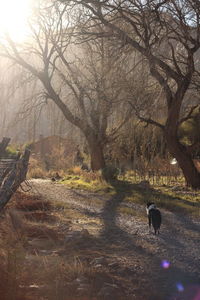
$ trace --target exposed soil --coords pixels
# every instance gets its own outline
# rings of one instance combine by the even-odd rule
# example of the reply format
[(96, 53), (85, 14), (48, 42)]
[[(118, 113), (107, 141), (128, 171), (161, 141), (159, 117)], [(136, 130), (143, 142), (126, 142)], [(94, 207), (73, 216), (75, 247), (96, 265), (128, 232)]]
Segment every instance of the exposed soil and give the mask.
[(31, 180), (32, 193), (39, 195), (45, 200), (49, 200), (53, 203), (59, 203), (58, 209), (63, 210), (63, 214), (67, 217), (70, 222), (70, 228), (64, 228), (62, 233), (67, 234), (68, 230), (76, 230), (87, 229), (92, 236), (92, 241), (81, 252), (80, 257), (90, 255), (92, 260), (96, 256), (104, 256), (107, 260), (109, 264), (109, 271), (116, 279), (123, 290), (124, 295), (123, 299), (163, 300), (165, 299), (200, 300), (200, 255), (199, 257), (200, 241), (199, 237), (200, 229), (200, 220), (190, 218), (184, 215), (162, 210), (163, 222), (160, 235), (155, 236), (153, 232), (149, 232), (145, 212), (145, 207), (138, 204), (131, 204), (132, 214), (119, 213), (119, 208), (129, 204), (123, 203), (126, 192), (119, 192), (116, 185), (116, 195), (111, 197), (101, 195), (81, 190), (72, 190), (63, 185), (58, 183), (54, 183), (49, 180)]

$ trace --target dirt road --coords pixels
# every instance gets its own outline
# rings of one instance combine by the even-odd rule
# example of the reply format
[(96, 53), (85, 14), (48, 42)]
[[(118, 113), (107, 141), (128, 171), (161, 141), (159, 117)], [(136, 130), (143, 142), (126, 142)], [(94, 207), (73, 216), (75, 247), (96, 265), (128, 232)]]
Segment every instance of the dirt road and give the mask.
[[(31, 180), (32, 192), (39, 195), (48, 200), (66, 204), (81, 214), (83, 218), (77, 217), (77, 220), (73, 220), (73, 228), (79, 229), (86, 228), (94, 237), (94, 243), (99, 242), (110, 263), (117, 263), (119, 267), (115, 269), (116, 276), (120, 275), (126, 279), (127, 287), (126, 299), (161, 300), (169, 299), (172, 300), (200, 300), (200, 220), (196, 219), (191, 219), (187, 216), (167, 211), (162, 211), (163, 219), (163, 223), (160, 236), (156, 236), (148, 229), (146, 217), (145, 207), (137, 204), (122, 203), (126, 193), (116, 189), (116, 195), (110, 197), (84, 191), (80, 190), (72, 190), (63, 185), (58, 183), (54, 183), (49, 180)], [(131, 207), (132, 214), (121, 213), (127, 206)]]

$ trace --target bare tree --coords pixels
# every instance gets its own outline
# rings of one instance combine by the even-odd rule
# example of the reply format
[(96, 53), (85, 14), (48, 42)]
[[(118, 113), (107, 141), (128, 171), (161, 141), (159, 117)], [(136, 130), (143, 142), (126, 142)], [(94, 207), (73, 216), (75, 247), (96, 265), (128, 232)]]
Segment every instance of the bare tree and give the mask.
[(17, 64), (21, 66), (41, 81), (44, 91), (44, 96), (46, 100), (51, 99), (62, 112), (65, 118), (71, 123), (80, 129), (84, 135), (88, 143), (91, 157), (91, 166), (92, 170), (99, 170), (105, 166), (105, 162), (103, 150), (105, 145), (111, 137), (113, 138), (130, 117), (132, 108), (128, 104), (123, 106), (123, 116), (119, 122), (112, 122), (113, 126), (110, 125), (109, 118), (113, 118), (114, 113), (126, 98), (124, 86), (119, 84), (125, 56), (119, 55), (120, 49), (116, 50), (103, 36), (100, 40), (89, 40), (84, 45), (74, 45), (75, 40), (74, 35), (74, 28), (69, 26), (72, 21), (69, 17), (70, 11), (66, 10), (66, 6), (56, 4), (48, 7), (40, 7), (38, 10), (35, 24), (30, 25), (32, 30), (33, 40), (29, 43), (24, 44), (20, 46), (13, 42), (9, 36), (7, 36), (7, 44), (1, 44), (1, 55), (10, 59)]
[[(106, 36), (118, 41), (122, 47), (129, 46), (143, 55), (148, 62), (151, 75), (155, 78), (162, 88), (165, 98), (166, 116), (162, 124), (152, 117), (137, 114), (138, 117), (145, 122), (153, 124), (161, 128), (165, 137), (168, 149), (172, 156), (176, 158), (182, 170), (188, 185), (194, 188), (200, 188), (200, 175), (194, 164), (191, 154), (188, 147), (180, 142), (178, 136), (178, 129), (181, 123), (190, 117), (197, 103), (193, 104), (190, 98), (192, 108), (184, 114), (183, 107), (184, 102), (188, 99), (189, 92), (192, 87), (200, 87), (195, 80), (199, 80), (199, 65), (197, 62), (198, 51), (200, 47), (200, 9), (199, 2), (195, 0), (136, 0), (124, 1), (118, 0), (114, 1), (108, 0), (103, 1), (95, 0), (79, 0), (69, 1), (62, 0), (62, 2), (73, 6), (77, 10), (79, 7), (86, 18), (82, 18), (82, 28), (81, 33), (91, 37), (99, 37), (99, 31), (95, 31), (95, 24), (102, 24), (102, 29), (101, 36)], [(151, 103), (149, 107), (151, 110)]]

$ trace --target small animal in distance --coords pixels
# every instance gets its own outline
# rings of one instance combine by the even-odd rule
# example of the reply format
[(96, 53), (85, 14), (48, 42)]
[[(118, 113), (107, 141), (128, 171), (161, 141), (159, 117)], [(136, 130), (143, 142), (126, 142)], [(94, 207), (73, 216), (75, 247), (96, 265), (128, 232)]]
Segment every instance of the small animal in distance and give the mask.
[(162, 218), (160, 210), (156, 207), (155, 203), (151, 202), (148, 202), (146, 206), (146, 208), (149, 224), (149, 229), (151, 229), (151, 225), (153, 226), (155, 235), (160, 233), (160, 229), (162, 221)]

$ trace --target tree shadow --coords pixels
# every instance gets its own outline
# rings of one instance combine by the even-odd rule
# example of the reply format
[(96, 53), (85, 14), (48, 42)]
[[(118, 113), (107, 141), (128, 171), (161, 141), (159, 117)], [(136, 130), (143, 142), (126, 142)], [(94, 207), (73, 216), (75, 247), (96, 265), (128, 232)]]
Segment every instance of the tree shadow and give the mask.
[[(174, 235), (164, 235), (156, 236), (152, 235), (152, 241), (148, 236), (148, 242), (150, 239), (151, 247), (160, 247), (155, 240), (164, 241), (165, 245), (172, 245), (172, 248), (168, 247), (168, 254), (165, 250), (163, 255), (162, 251), (158, 251), (154, 255), (151, 250), (142, 245), (141, 240), (139, 244), (138, 242), (141, 238), (138, 234), (132, 235), (127, 232), (118, 225), (118, 209), (126, 197), (131, 195), (134, 188), (143, 195), (142, 191), (137, 186), (126, 182), (114, 181), (109, 183), (114, 187), (116, 194), (107, 200), (102, 210), (98, 215), (103, 221), (104, 226), (100, 235), (100, 239), (104, 240), (109, 245), (111, 244), (119, 247), (118, 250), (122, 255), (129, 256), (138, 256), (142, 259), (143, 258), (148, 261), (148, 265), (144, 271), (147, 277), (149, 276), (152, 288), (150, 292), (155, 294), (155, 290), (158, 294), (162, 294), (162, 300), (167, 298), (171, 295), (176, 292), (178, 282), (184, 285), (197, 283), (200, 279), (200, 275), (189, 272), (185, 269), (177, 267), (177, 263), (173, 265), (174, 254), (178, 251), (182, 249), (182, 244), (177, 238), (176, 228), (173, 228), (174, 224), (168, 224), (167, 220), (164, 225), (169, 226), (169, 230), (175, 233)], [(192, 229), (200, 232), (200, 227), (194, 224), (189, 218), (185, 217), (183, 221), (179, 216), (180, 225), (188, 229)], [(162, 265), (162, 262), (165, 258), (169, 259), (171, 266), (167, 271)], [(192, 257), (186, 257), (187, 261), (185, 265), (191, 264), (191, 267), (195, 265), (195, 261), (191, 261)], [(143, 199), (145, 204), (148, 200), (149, 199)], [(153, 299), (150, 295), (148, 299)], [(145, 212), (145, 205), (144, 206), (144, 214)], [(140, 264), (143, 264), (142, 260)]]
[[(116, 193), (107, 199), (104, 199), (108, 197), (102, 197), (103, 200), (101, 206), (96, 209), (94, 204), (95, 197), (92, 193), (87, 197), (92, 199), (91, 206), (87, 204), (86, 209), (83, 204), (78, 207), (78, 211), (93, 218), (100, 218), (103, 225), (99, 235), (91, 235), (91, 239), (90, 243), (82, 243), (83, 248), (88, 251), (90, 258), (92, 251), (96, 255), (107, 255), (116, 261), (116, 257), (120, 262), (119, 267), (114, 273), (116, 277), (121, 278), (123, 275), (133, 287), (133, 295), (134, 293), (134, 286), (140, 289), (136, 292), (141, 296), (137, 299), (148, 300), (160, 300), (175, 299), (177, 298), (169, 298), (177, 293), (177, 284), (181, 283), (184, 287), (188, 285), (198, 283), (200, 280), (199, 272), (194, 273), (197, 255), (194, 260), (191, 253), (182, 254), (183, 244), (175, 224), (169, 222), (168, 213), (164, 214), (164, 222), (160, 237), (148, 233), (148, 224), (144, 222), (144, 218), (138, 219), (134, 222), (138, 215), (132, 216), (131, 215), (129, 225), (134, 227), (138, 223), (140, 223), (140, 231), (133, 234), (119, 221), (119, 209), (126, 203), (126, 197), (133, 197), (133, 190), (140, 194), (140, 204), (129, 207), (140, 209), (140, 214), (144, 212), (144, 216), (146, 215), (145, 208), (145, 203), (150, 200), (156, 200), (163, 195), (152, 189), (144, 192), (138, 185), (120, 181), (115, 181), (111, 183)], [(195, 230), (195, 234), (199, 231), (199, 226), (195, 224), (186, 216), (183, 219), (175, 213), (175, 217), (181, 218), (177, 222), (184, 229), (190, 228)], [(170, 265), (167, 269), (162, 263), (163, 260), (168, 261)], [(77, 196), (81, 196), (80, 202), (86, 198), (88, 193), (83, 198), (80, 192)], [(97, 196), (97, 200), (102, 200)], [(127, 300), (136, 298), (126, 298)], [(76, 194), (73, 196), (76, 200)], [(129, 218), (128, 214), (125, 218)], [(167, 198), (166, 195), (162, 196)]]
[[(86, 198), (92, 199), (91, 205), (81, 206), (78, 209), (87, 216), (101, 219), (103, 226), (98, 236), (91, 235), (91, 242), (84, 245), (88, 250), (92, 250), (97, 254), (101, 248), (106, 255), (117, 257), (120, 261), (120, 267), (114, 274), (126, 277), (134, 286), (139, 287), (138, 293), (143, 296), (143, 300), (161, 300), (174, 299), (170, 295), (175, 295), (177, 291), (177, 284), (181, 283), (185, 287), (188, 285), (199, 283), (200, 279), (199, 273), (194, 273), (196, 261), (196, 256), (194, 260), (191, 253), (183, 253), (183, 241), (180, 237), (180, 233), (177, 224), (184, 230), (186, 229), (195, 231), (195, 242), (198, 243), (197, 234), (200, 230), (199, 225), (194, 223), (185, 215), (175, 213), (174, 217), (179, 221), (173, 223), (169, 217), (173, 215), (173, 205), (170, 213), (163, 211), (163, 224), (161, 234), (157, 236), (148, 233), (148, 222), (144, 223), (144, 218), (139, 219), (137, 214), (130, 217), (127, 214), (126, 218), (130, 218), (129, 225), (134, 227), (138, 222), (140, 227), (139, 232), (127, 229), (119, 220), (120, 208), (127, 204), (126, 197), (132, 197), (135, 191), (140, 197), (140, 203), (132, 203), (128, 203), (133, 210), (137, 208), (141, 211), (138, 213), (146, 215), (145, 204), (149, 201), (154, 201), (159, 203), (159, 196), (165, 200), (173, 202), (176, 198), (171, 197), (153, 189), (143, 190), (139, 185), (121, 181), (110, 182), (116, 193), (107, 199), (104, 196), (101, 206), (96, 208), (93, 204), (95, 200), (95, 194), (75, 193), (74, 197), (79, 196), (83, 199)], [(127, 274), (120, 275), (123, 270), (123, 265), (127, 265)], [(162, 264), (163, 260), (169, 261), (170, 266), (167, 268)], [(98, 195), (97, 200), (101, 200)], [(128, 300), (133, 298), (124, 298)], [(136, 222), (133, 221), (137, 218)]]

